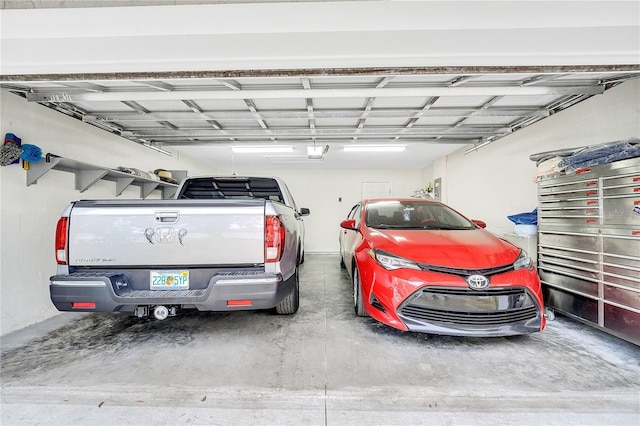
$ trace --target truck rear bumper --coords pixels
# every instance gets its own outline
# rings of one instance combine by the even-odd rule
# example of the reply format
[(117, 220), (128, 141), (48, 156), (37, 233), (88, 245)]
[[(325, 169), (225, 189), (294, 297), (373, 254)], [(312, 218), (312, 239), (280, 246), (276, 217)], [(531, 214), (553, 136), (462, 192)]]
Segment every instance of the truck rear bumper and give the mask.
[(224, 273), (212, 277), (207, 288), (190, 290), (132, 290), (126, 287), (121, 288), (118, 283), (127, 282), (123, 274), (101, 273), (74, 273), (69, 275), (58, 275), (50, 277), (50, 295), (53, 303), (59, 311), (110, 312), (133, 312), (137, 306), (147, 306), (162, 305), (183, 306), (188, 305), (201, 311), (224, 311), (270, 309), (279, 304), (291, 291), (295, 283), (295, 275), (285, 281), (281, 274), (247, 273), (236, 274)]

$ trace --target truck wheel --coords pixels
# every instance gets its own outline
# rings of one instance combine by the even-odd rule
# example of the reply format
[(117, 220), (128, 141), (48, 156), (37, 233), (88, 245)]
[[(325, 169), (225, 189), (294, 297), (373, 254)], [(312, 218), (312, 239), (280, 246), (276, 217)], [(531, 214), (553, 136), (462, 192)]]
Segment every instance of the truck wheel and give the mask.
[(296, 268), (294, 275), (295, 282), (294, 286), (292, 290), (276, 307), (276, 313), (280, 315), (287, 315), (296, 313), (299, 307), (299, 284), (298, 269)]

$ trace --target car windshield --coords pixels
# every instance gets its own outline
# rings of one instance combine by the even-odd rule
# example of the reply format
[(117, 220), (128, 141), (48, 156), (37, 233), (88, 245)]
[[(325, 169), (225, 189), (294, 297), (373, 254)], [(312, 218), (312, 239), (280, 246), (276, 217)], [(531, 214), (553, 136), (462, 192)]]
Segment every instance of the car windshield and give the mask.
[(477, 229), (473, 223), (450, 208), (438, 202), (416, 200), (404, 201), (388, 200), (390, 201), (378, 201), (367, 204), (366, 211), (366, 227), (381, 229), (393, 229), (462, 230)]

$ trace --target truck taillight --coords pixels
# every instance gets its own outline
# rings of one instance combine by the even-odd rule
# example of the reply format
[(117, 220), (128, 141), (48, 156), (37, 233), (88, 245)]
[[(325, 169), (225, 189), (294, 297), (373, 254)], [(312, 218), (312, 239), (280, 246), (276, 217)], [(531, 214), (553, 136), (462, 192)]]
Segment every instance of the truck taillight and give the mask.
[(57, 264), (62, 265), (67, 265), (67, 239), (68, 221), (68, 217), (61, 217), (57, 223), (55, 241), (55, 250), (56, 260)]
[(265, 239), (265, 262), (270, 263), (279, 261), (282, 255), (285, 242), (285, 229), (278, 216), (266, 216)]

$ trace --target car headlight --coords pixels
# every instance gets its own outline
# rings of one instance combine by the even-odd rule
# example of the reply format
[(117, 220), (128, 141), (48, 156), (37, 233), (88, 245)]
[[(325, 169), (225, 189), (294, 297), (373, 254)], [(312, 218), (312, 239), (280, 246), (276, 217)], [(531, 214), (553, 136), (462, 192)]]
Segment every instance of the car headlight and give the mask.
[(518, 257), (513, 264), (514, 270), (517, 270), (525, 268), (532, 270), (534, 265), (532, 260), (524, 250), (521, 250), (521, 251)]
[(413, 261), (384, 252), (377, 250), (371, 249), (368, 253), (376, 262), (384, 268), (388, 270), (394, 270), (403, 268), (410, 269), (420, 270), (421, 268)]

